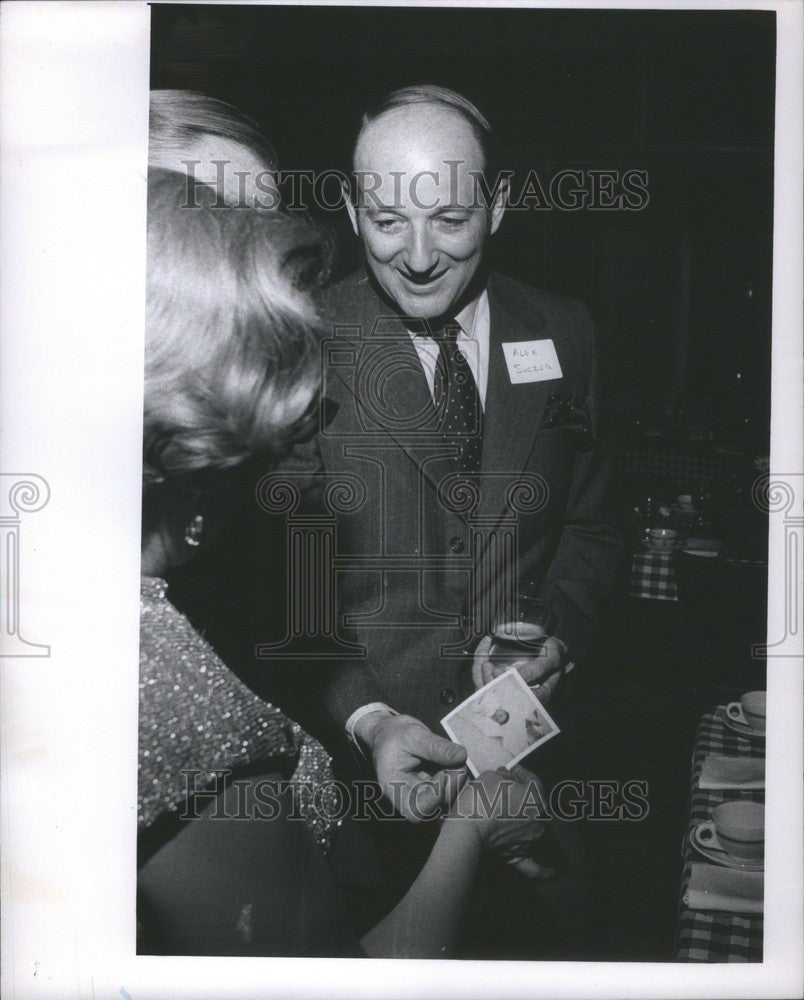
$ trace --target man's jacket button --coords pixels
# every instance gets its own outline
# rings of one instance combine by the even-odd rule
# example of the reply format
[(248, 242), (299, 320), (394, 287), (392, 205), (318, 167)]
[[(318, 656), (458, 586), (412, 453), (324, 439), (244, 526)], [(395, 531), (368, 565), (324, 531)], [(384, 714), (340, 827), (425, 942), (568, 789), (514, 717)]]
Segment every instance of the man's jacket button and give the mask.
[(450, 688), (446, 688), (441, 690), (439, 697), (442, 704), (447, 705), (453, 704), (456, 699), (456, 694), (454, 690)]

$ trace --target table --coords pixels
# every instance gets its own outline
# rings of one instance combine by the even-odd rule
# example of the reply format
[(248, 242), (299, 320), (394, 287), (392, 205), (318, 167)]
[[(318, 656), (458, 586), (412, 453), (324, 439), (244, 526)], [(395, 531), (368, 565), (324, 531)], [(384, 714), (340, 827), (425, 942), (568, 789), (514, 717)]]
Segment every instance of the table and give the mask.
[[(762, 573), (767, 570), (767, 559), (754, 556), (726, 543), (717, 542), (723, 549), (714, 557), (690, 553), (679, 547), (663, 551), (640, 542), (633, 551), (630, 569), (629, 593), (631, 597), (670, 602), (681, 602), (691, 606), (698, 602), (707, 609), (713, 600), (717, 601), (724, 587), (728, 589), (731, 598), (738, 602), (747, 585), (752, 585), (755, 576), (763, 580)], [(757, 600), (759, 606), (765, 608), (766, 598), (758, 595)]]
[(675, 552), (648, 548), (641, 545), (634, 553), (631, 566), (630, 597), (678, 602), (678, 592), (674, 562)]
[(692, 860), (700, 860), (688, 842), (689, 833), (698, 823), (710, 818), (712, 809), (723, 802), (740, 799), (764, 803), (764, 791), (723, 790), (703, 790), (698, 786), (704, 759), (709, 754), (764, 758), (764, 743), (749, 740), (731, 731), (723, 722), (724, 712), (721, 706), (715, 712), (704, 714), (698, 728), (693, 756), (689, 822), (685, 833), (682, 851), (683, 870), (676, 939), (676, 956), (679, 961), (700, 962), (761, 962), (763, 957), (763, 917), (759, 915), (734, 915), (689, 910), (682, 900), (689, 884)]

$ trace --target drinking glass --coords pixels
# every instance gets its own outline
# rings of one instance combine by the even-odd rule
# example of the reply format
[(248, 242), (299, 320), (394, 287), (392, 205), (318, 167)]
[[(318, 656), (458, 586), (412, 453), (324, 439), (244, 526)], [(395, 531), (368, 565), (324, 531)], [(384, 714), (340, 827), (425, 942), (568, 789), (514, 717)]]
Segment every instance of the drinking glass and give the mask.
[(526, 657), (534, 657), (539, 655), (547, 637), (554, 634), (558, 618), (551, 609), (533, 597), (526, 594), (517, 594), (517, 621), (501, 623), (492, 630), (493, 644), (489, 655), (494, 661), (509, 662)]

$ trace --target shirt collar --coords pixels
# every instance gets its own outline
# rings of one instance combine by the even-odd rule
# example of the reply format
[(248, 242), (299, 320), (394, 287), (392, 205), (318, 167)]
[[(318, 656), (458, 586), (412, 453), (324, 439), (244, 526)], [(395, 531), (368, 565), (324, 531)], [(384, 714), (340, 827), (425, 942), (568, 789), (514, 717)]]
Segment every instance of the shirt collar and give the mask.
[[(463, 309), (455, 315), (455, 322), (461, 326), (461, 334), (469, 339), (476, 339), (476, 327), (481, 304), (488, 302), (488, 291), (484, 288), (472, 299), (471, 299)], [(411, 337), (416, 338), (417, 332), (409, 330)]]
[(459, 323), (464, 334), (470, 339), (475, 339), (477, 318), (481, 299), (488, 296), (485, 287), (481, 292), (466, 305), (455, 317), (457, 323)]

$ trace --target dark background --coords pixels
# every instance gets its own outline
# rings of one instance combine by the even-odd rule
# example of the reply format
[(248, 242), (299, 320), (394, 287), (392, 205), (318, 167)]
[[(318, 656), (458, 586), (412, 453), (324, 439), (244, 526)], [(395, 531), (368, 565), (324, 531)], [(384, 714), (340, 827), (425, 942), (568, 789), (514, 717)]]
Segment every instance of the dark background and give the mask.
[[(646, 169), (650, 202), (643, 212), (539, 211), (509, 213), (495, 241), (494, 254), (500, 268), (520, 280), (582, 299), (598, 323), (602, 357), (615, 411), (649, 416), (663, 408), (692, 410), (712, 423), (720, 437), (766, 442), (769, 417), (771, 248), (775, 22), (772, 12), (651, 12), (458, 9), (273, 7), (174, 7), (152, 7), (152, 86), (196, 88), (229, 101), (259, 121), (278, 151), (282, 169), (349, 170), (351, 145), (363, 111), (390, 89), (424, 80), (453, 87), (477, 103), (497, 131), (502, 164), (521, 180), (533, 169), (545, 185), (558, 169)], [(358, 253), (344, 213), (319, 213), (340, 237), (339, 273), (352, 269)]]
[[(501, 164), (521, 178), (534, 169), (545, 184), (559, 168), (647, 170), (650, 201), (641, 212), (539, 211), (509, 213), (492, 245), (499, 269), (531, 284), (577, 297), (587, 304), (595, 319), (616, 447), (616, 498), (625, 535), (633, 543), (633, 508), (687, 491), (705, 496), (712, 522), (706, 530), (724, 541), (724, 559), (679, 558), (679, 602), (658, 602), (629, 596), (630, 547), (626, 547), (620, 577), (603, 616), (595, 653), (578, 686), (573, 738), (553, 741), (569, 776), (649, 781), (650, 815), (640, 824), (598, 824), (589, 842), (607, 917), (603, 957), (625, 960), (671, 960), (692, 747), (700, 714), (746, 690), (765, 687), (764, 663), (753, 658), (751, 644), (765, 640), (767, 518), (749, 502), (758, 457), (769, 453), (775, 16), (764, 12), (656, 12), (393, 8), (153, 6), (151, 86), (193, 88), (230, 101), (257, 120), (277, 149), (282, 169), (349, 170), (351, 145), (363, 111), (388, 90), (411, 83), (432, 82), (453, 87), (473, 100), (493, 123), (501, 149)], [(281, 636), (285, 614), (275, 554), (258, 556), (253, 540), (242, 536), (216, 557), (171, 581), (171, 595), (251, 685), (306, 722), (299, 674), (283, 678), (257, 665), (239, 623), (248, 612), (261, 621), (262, 641)], [(316, 213), (339, 239), (338, 275), (357, 262), (357, 248), (344, 213)], [(273, 581), (259, 594), (238, 586), (256, 572)], [(199, 578), (212, 581), (204, 595), (196, 590)]]

